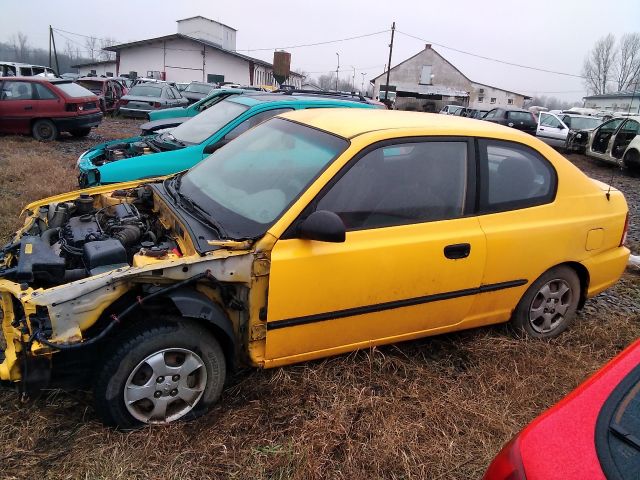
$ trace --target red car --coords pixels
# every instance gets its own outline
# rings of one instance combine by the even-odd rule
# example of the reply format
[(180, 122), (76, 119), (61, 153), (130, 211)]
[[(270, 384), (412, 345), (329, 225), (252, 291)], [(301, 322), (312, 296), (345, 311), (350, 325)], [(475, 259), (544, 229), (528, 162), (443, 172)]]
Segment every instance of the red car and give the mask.
[(534, 420), (504, 446), (485, 473), (484, 480), (595, 480), (604, 479), (628, 480), (640, 478), (640, 341), (637, 341), (557, 404)]
[(58, 138), (60, 132), (68, 132), (77, 137), (83, 137), (89, 134), (92, 127), (99, 125), (102, 119), (98, 97), (83, 87), (69, 80), (47, 79), (43, 77), (0, 77), (0, 133), (31, 134), (38, 140), (53, 140)]
[(120, 105), (120, 100), (122, 96), (127, 94), (127, 89), (120, 82), (109, 77), (83, 77), (75, 80), (75, 83), (89, 90), (99, 98), (101, 111), (104, 113), (117, 111)]

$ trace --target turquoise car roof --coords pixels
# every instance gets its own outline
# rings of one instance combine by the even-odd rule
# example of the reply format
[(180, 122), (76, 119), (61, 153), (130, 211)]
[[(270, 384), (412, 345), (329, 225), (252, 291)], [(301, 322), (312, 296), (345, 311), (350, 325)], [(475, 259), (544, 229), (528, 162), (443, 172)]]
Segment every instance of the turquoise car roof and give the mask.
[(277, 104), (285, 106), (293, 103), (311, 105), (318, 104), (369, 108), (373, 106), (368, 104), (354, 101), (330, 98), (297, 96), (284, 95), (280, 94), (259, 93), (257, 94), (247, 95), (247, 94), (230, 97), (224, 100), (244, 105), (250, 108), (257, 105), (272, 104)]

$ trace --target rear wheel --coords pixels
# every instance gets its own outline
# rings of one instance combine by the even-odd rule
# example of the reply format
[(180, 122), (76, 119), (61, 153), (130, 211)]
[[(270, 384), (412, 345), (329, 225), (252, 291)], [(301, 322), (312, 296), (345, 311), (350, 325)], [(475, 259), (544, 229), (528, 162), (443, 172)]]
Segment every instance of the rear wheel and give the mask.
[(88, 128), (83, 128), (75, 129), (70, 131), (71, 135), (75, 137), (85, 137), (90, 134), (91, 129), (90, 127)]
[(625, 155), (623, 159), (623, 163), (626, 168), (637, 171), (640, 170), (640, 153), (635, 150), (629, 150)]
[(180, 419), (193, 419), (203, 414), (220, 397), (226, 374), (225, 356), (215, 337), (200, 325), (176, 319), (151, 326), (141, 326), (127, 336), (125, 342), (119, 343), (101, 367), (94, 386), (96, 412), (104, 423), (126, 429), (136, 428), (148, 424), (165, 424)]
[(518, 332), (534, 338), (554, 338), (568, 328), (574, 317), (580, 298), (580, 281), (574, 270), (566, 266), (558, 266), (548, 271), (535, 281), (526, 292), (515, 309), (511, 322), (512, 327)]
[(58, 129), (54, 123), (50, 120), (44, 119), (35, 121), (32, 127), (32, 134), (34, 138), (40, 141), (51, 141), (57, 139), (59, 135)]

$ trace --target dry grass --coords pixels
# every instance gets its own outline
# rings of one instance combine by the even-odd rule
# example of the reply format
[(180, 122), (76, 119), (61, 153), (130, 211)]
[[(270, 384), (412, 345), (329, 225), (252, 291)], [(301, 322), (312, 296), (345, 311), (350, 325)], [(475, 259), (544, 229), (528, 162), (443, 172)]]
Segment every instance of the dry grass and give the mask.
[[(15, 392), (0, 390), (0, 478), (95, 479), (187, 479), (192, 478), (327, 479), (462, 479), (479, 478), (502, 444), (524, 425), (562, 397), (640, 335), (640, 319), (632, 306), (640, 303), (640, 278), (628, 274), (613, 290), (608, 300), (592, 301), (571, 330), (552, 342), (515, 340), (501, 326), (416, 341), (270, 371), (246, 370), (232, 379), (219, 404), (205, 417), (195, 422), (123, 434), (103, 427), (95, 420), (88, 393), (54, 391), (34, 403), (22, 404)], [(0, 192), (9, 184), (15, 195), (3, 197), (0, 205), (1, 233), (16, 227), (14, 214), (25, 201), (74, 185), (73, 158), (56, 153), (56, 146), (42, 145), (27, 139), (1, 138), (0, 161), (9, 163), (11, 170), (0, 169)], [(35, 161), (47, 176), (34, 175), (34, 168), (21, 168), (25, 149), (49, 153)], [(25, 175), (52, 180), (37, 184)], [(7, 180), (9, 170), (15, 180)]]

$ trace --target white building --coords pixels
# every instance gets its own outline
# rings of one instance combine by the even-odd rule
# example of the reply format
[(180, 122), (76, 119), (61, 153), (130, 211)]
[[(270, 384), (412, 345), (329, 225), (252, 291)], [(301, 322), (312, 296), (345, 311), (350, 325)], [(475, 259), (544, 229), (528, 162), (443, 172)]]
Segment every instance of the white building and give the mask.
[[(448, 61), (428, 43), (425, 49), (390, 69), (389, 92), (395, 92), (396, 108), (430, 111), (439, 111), (445, 104), (456, 104), (486, 110), (501, 106), (523, 107), (525, 99), (531, 98), (522, 94), (472, 81), (456, 67)], [(380, 98), (380, 90), (385, 91), (387, 71), (370, 81), (374, 86), (374, 98)]]
[(86, 63), (74, 65), (70, 67), (77, 69), (80, 76), (94, 75), (99, 76), (105, 76), (109, 77), (116, 76), (116, 60), (107, 60), (105, 61), (97, 61)]
[(636, 114), (640, 114), (640, 90), (634, 91), (624, 91), (606, 94), (587, 96), (583, 98), (585, 108), (590, 108), (612, 112), (622, 112)]
[[(112, 46), (104, 50), (116, 52), (116, 75), (133, 73), (137, 76), (148, 76), (152, 72), (159, 72), (159, 77), (169, 81), (180, 82), (199, 81), (220, 83), (229, 82), (245, 85), (264, 85), (277, 86), (273, 74), (273, 64), (235, 52), (237, 30), (223, 24), (203, 17), (199, 16), (177, 21), (179, 33)], [(284, 82), (300, 88), (303, 77), (292, 71), (290, 77)]]

